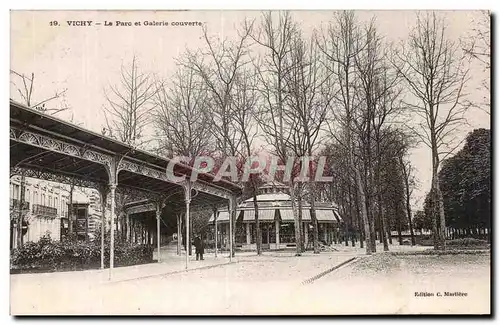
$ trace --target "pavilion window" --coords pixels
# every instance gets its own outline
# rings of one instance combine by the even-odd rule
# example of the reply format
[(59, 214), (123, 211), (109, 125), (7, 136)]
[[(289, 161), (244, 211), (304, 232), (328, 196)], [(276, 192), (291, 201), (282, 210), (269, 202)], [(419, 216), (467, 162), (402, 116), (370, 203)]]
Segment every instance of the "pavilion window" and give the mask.
[(246, 233), (245, 224), (241, 223), (238, 223), (236, 227), (235, 242), (238, 243), (246, 243)]
[(274, 222), (272, 224), (268, 224), (269, 238), (269, 243), (276, 243), (276, 235), (275, 226), (276, 226)]
[(281, 225), (280, 234), (280, 243), (294, 243), (295, 241), (295, 234), (294, 225), (291, 223), (285, 223)]

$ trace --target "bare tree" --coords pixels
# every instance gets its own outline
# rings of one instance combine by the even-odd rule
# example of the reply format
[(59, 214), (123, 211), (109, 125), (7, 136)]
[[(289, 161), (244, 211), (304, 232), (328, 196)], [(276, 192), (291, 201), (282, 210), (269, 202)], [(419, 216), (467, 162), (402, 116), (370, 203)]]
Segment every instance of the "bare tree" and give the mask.
[[(377, 147), (372, 138), (375, 130), (375, 118), (379, 97), (384, 91), (380, 85), (382, 81), (377, 80), (380, 73), (381, 55), (380, 56), (381, 38), (377, 33), (373, 18), (368, 25), (364, 27), (362, 48), (359, 50), (354, 58), (359, 85), (356, 94), (359, 104), (358, 114), (353, 121), (357, 131), (360, 151), (364, 165), (364, 181), (369, 227), (372, 253), (376, 251), (376, 241), (375, 222), (373, 212), (375, 208), (373, 197), (376, 183), (374, 179), (374, 163), (375, 157), (373, 147)], [(384, 239), (385, 247), (387, 249), (387, 245)], [(385, 239), (385, 233), (381, 236)], [(378, 209), (379, 214), (382, 210)]]
[(202, 79), (205, 84), (204, 86), (209, 94), (209, 99), (212, 105), (206, 113), (211, 119), (214, 135), (216, 139), (216, 143), (221, 154), (225, 155), (236, 156), (239, 152), (242, 140), (241, 136), (234, 126), (232, 112), (232, 94), (238, 72), (249, 62), (247, 57), (248, 51), (247, 41), (249, 32), (252, 28), (241, 28), (238, 32), (238, 38), (236, 42), (225, 39), (220, 39), (209, 36), (206, 26), (203, 30), (203, 37), (206, 48), (200, 52), (193, 52), (189, 50), (183, 58), (178, 63), (191, 69)]
[(159, 82), (157, 87), (158, 91), (154, 98), (157, 108), (154, 112), (154, 125), (157, 131), (157, 135), (159, 139), (160, 149), (165, 149), (168, 156), (179, 155), (189, 157), (194, 157), (201, 154), (207, 154), (213, 152), (213, 138), (211, 130), (212, 124), (207, 113), (210, 109), (207, 92), (203, 82), (195, 72), (194, 70), (183, 67), (179, 67), (171, 80), (170, 86), (165, 82)]
[(489, 75), (481, 81), (481, 93), (488, 94), (483, 97), (483, 101), (474, 105), (488, 114), (490, 114), (491, 105), (490, 98), (491, 51), (491, 13), (487, 10), (479, 10), (477, 17), (471, 22), (475, 25), (470, 36), (466, 38), (463, 47), (463, 49), (468, 56), (478, 62), (483, 69), (483, 71)]
[[(325, 56), (325, 65), (333, 75), (338, 86), (331, 108), (331, 123), (328, 123), (329, 133), (339, 144), (344, 145), (348, 156), (348, 164), (353, 183), (356, 187), (366, 242), (366, 254), (371, 254), (373, 250), (372, 246), (371, 233), (367, 205), (367, 199), (361, 173), (361, 167), (362, 161), (356, 146), (356, 135), (355, 120), (358, 114), (360, 102), (356, 92), (361, 87), (355, 64), (356, 57), (363, 48), (363, 35), (352, 11), (344, 11), (335, 15), (334, 19), (323, 33), (323, 37), (319, 41), (319, 47)], [(338, 137), (338, 132), (332, 126), (338, 124), (345, 137)]]
[[(319, 56), (323, 54), (319, 51), (315, 35), (308, 40), (304, 36), (297, 32), (293, 38), (291, 44), (289, 71), (285, 76), (287, 96), (285, 112), (287, 123), (291, 128), (291, 136), (287, 141), (288, 147), (299, 157), (307, 156), (312, 157), (319, 143), (320, 138), (332, 98), (333, 86), (330, 78), (331, 74), (322, 64)], [(309, 199), (311, 206), (311, 221), (313, 225), (313, 239), (314, 253), (319, 254), (318, 235), (318, 225), (315, 211), (314, 184), (310, 181), (308, 185)], [(302, 224), (301, 219), (302, 204), (304, 184), (299, 183), (298, 199), (299, 211), (299, 223)], [(313, 161), (300, 163), (308, 165), (309, 177), (313, 177)]]
[[(402, 92), (399, 75), (390, 65), (387, 56), (387, 46), (382, 38), (377, 32), (373, 19), (365, 29), (365, 41), (363, 49), (355, 56), (355, 60), (360, 83), (358, 94), (360, 98), (360, 115), (355, 124), (358, 129), (362, 139), (366, 178), (365, 182), (371, 232), (372, 246), (375, 251), (375, 244), (376, 228), (379, 229), (379, 238), (384, 247), (384, 252), (389, 250), (386, 233), (387, 233), (386, 220), (383, 207), (382, 192), (383, 180), (381, 176), (381, 169), (383, 152), (381, 146), (385, 134), (381, 131), (395, 120), (401, 111), (400, 96)], [(376, 211), (376, 218), (369, 212)]]
[[(277, 17), (270, 12), (263, 13), (259, 24), (250, 34), (251, 38), (263, 49), (263, 54), (256, 63), (259, 83), (259, 93), (262, 97), (262, 103), (258, 115), (258, 123), (264, 139), (269, 143), (280, 162), (285, 163), (292, 152), (287, 144), (291, 141), (293, 131), (287, 121), (285, 112), (288, 99), (286, 80), (290, 65), (291, 45), (298, 28), (288, 11), (277, 13)], [(294, 218), (296, 249), (296, 255), (300, 257), (302, 253), (301, 240), (302, 236), (301, 226), (295, 200), (296, 184), (292, 178), (288, 181)]]
[(61, 107), (57, 108), (50, 108), (46, 107), (46, 104), (54, 100), (59, 99), (64, 99), (67, 89), (64, 89), (60, 91), (56, 91), (53, 96), (48, 97), (44, 99), (38, 100), (34, 100), (35, 84), (35, 74), (33, 73), (29, 76), (20, 73), (14, 70), (10, 70), (10, 73), (20, 79), (21, 86), (19, 86), (17, 82), (11, 81), (21, 98), (26, 106), (30, 107), (47, 114), (54, 115), (61, 112), (65, 111), (69, 109), (64, 100)]
[[(255, 116), (258, 112), (258, 96), (256, 72), (247, 69), (237, 73), (234, 91), (232, 98), (232, 114), (236, 128), (241, 135), (243, 140), (244, 154), (247, 158), (247, 164), (251, 164), (253, 160), (249, 159), (252, 155), (254, 139), (258, 131), (258, 126), (256, 122)], [(253, 174), (248, 175), (248, 182), (250, 186), (253, 202), (255, 214), (256, 234), (256, 244), (257, 254), (261, 256), (262, 250), (262, 238), (260, 226), (258, 202), (257, 201), (258, 183), (257, 175)], [(253, 168), (251, 165), (246, 168)]]
[(414, 167), (408, 159), (404, 159), (404, 157), (400, 155), (399, 159), (399, 163), (401, 167), (401, 170), (403, 174), (403, 178), (405, 183), (405, 193), (407, 216), (408, 218), (412, 245), (416, 245), (416, 242), (414, 232), (414, 227), (412, 218), (411, 203), (411, 197), (414, 187), (415, 182), (414, 175), (414, 171), (415, 171)]
[[(151, 75), (140, 70), (136, 56), (133, 56), (130, 68), (122, 64), (121, 69), (120, 83), (117, 85), (110, 85), (109, 90), (105, 90), (105, 95), (107, 104), (104, 108), (105, 112), (106, 126), (103, 130), (103, 134), (106, 133), (110, 136), (134, 147), (140, 147), (148, 143), (143, 137), (143, 132), (150, 119), (150, 111), (154, 106), (153, 97), (158, 93)], [(121, 225), (119, 231), (130, 227), (130, 219), (123, 220), (124, 213), (120, 212), (121, 208), (130, 198), (123, 194), (116, 193), (117, 210), (118, 214), (117, 223)]]
[[(29, 76), (10, 69), (10, 74), (13, 75), (19, 79), (17, 82), (11, 79), (11, 84), (21, 99), (23, 104), (29, 107), (46, 114), (55, 115), (61, 112), (68, 110), (69, 108), (64, 99), (67, 89), (64, 89), (60, 91), (55, 91), (54, 95), (37, 101), (34, 97), (36, 87), (35, 84), (35, 74), (33, 73)], [(24, 173), (21, 173), (20, 188), (21, 193), (18, 208), (19, 211), (17, 223), (17, 243), (18, 247), (21, 247), (23, 243), (22, 226), (23, 221), (26, 217), (25, 200), (25, 187), (26, 179)], [(56, 108), (50, 108), (45, 105), (57, 99), (63, 99), (60, 107)], [(20, 82), (22, 86), (18, 86)]]
[(463, 114), (471, 106), (466, 100), (465, 86), (468, 80), (468, 63), (457, 43), (447, 38), (445, 21), (434, 13), (428, 13), (423, 17), (418, 14), (415, 28), (411, 31), (407, 44), (403, 45), (394, 62), (394, 66), (404, 78), (409, 89), (410, 94), (416, 100), (407, 100), (406, 104), (421, 120), (417, 126), (409, 126), (430, 149), (432, 157), (432, 188), (437, 198), (438, 207), (435, 211), (439, 211), (439, 215), (434, 217), (434, 249), (445, 250), (445, 220), (443, 200), (438, 177), (438, 172), (441, 160), (451, 153), (459, 145), (454, 143), (454, 133), (464, 122)]
[(106, 127), (108, 135), (125, 143), (138, 146), (144, 143), (142, 138), (144, 129), (149, 122), (149, 113), (152, 106), (152, 99), (157, 92), (151, 75), (140, 71), (137, 57), (133, 56), (130, 67), (121, 66), (121, 76), (119, 85), (110, 85), (109, 90), (105, 90), (105, 95), (107, 104), (104, 108), (106, 121)]
[(337, 134), (337, 139), (326, 144), (320, 154), (327, 157), (328, 161), (328, 174), (333, 176), (334, 181), (330, 183), (325, 183), (321, 184), (328, 200), (334, 204), (338, 205), (342, 216), (344, 229), (344, 237), (345, 245), (348, 246), (350, 238), (353, 248), (355, 245), (356, 238), (355, 231), (359, 234), (360, 249), (364, 247), (362, 235), (362, 228), (363, 224), (360, 213), (359, 204), (359, 199), (356, 186), (349, 161), (349, 154), (347, 151), (347, 146), (336, 140), (345, 139), (345, 131), (343, 135)]
[[(209, 37), (207, 28), (203, 27), (203, 38), (205, 42), (205, 48), (199, 52), (187, 51), (182, 59), (178, 59), (178, 64), (192, 70), (203, 82), (208, 95), (211, 106), (205, 112), (211, 123), (217, 149), (221, 157), (238, 157), (241, 152), (243, 138), (234, 122), (233, 99), (234, 90), (238, 73), (249, 63), (247, 42), (252, 28), (247, 26), (238, 29), (238, 36), (236, 40), (232, 41), (226, 38)], [(233, 246), (237, 227), (233, 227), (232, 237)], [(236, 222), (236, 212), (233, 208), (231, 219)]]
[(376, 170), (375, 171), (376, 180), (377, 212), (377, 219), (380, 225), (380, 235), (385, 251), (389, 251), (387, 235), (388, 228), (386, 215), (383, 212), (383, 202), (382, 197), (384, 180), (382, 178), (381, 171), (383, 162), (382, 161), (384, 155), (382, 145), (384, 141), (384, 128), (394, 120), (401, 111), (402, 108), (399, 97), (403, 91), (399, 85), (399, 80), (398, 75), (394, 74), (384, 62), (379, 76), (375, 86), (375, 91), (377, 94), (377, 103), (375, 108), (375, 112), (372, 117), (373, 129), (375, 144)]

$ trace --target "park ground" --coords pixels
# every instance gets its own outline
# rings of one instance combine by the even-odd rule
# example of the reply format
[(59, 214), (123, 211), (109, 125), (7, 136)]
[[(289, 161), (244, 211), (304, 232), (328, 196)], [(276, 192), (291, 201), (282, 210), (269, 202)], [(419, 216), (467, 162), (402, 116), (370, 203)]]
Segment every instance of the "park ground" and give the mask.
[[(404, 256), (381, 252), (367, 257), (362, 249), (335, 245), (335, 250), (323, 252), (319, 255), (308, 252), (296, 258), (293, 251), (267, 252), (260, 256), (253, 253), (238, 253), (231, 264), (226, 252), (217, 256), (208, 253), (203, 261), (191, 260), (187, 272), (185, 268), (185, 256), (176, 256), (173, 247), (163, 249), (162, 262), (132, 267), (116, 268), (109, 281), (109, 270), (96, 270), (39, 274), (25, 274), (11, 275), (11, 315), (55, 314), (70, 315), (80, 314), (117, 315), (223, 315), (227, 314), (288, 315), (404, 314), (490, 314), (490, 253), (442, 255), (430, 255), (412, 254), (427, 248), (393, 245), (391, 251), (403, 251)], [(446, 292), (461, 292), (462, 296), (444, 296)], [(430, 297), (419, 297), (415, 294), (423, 292), (435, 295)]]

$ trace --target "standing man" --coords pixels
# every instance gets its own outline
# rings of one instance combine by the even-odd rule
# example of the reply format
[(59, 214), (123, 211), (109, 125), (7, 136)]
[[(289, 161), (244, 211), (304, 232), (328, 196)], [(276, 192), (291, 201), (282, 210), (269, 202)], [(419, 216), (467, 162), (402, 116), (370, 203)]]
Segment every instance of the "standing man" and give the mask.
[(194, 243), (196, 251), (196, 260), (204, 260), (203, 256), (204, 252), (204, 245), (203, 241), (200, 237), (200, 235), (197, 235), (194, 241)]

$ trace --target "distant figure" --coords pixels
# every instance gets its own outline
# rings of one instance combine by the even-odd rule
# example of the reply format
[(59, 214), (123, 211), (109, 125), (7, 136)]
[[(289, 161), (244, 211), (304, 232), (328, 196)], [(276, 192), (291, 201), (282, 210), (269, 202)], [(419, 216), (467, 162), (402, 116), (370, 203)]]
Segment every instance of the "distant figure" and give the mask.
[(199, 235), (195, 237), (194, 243), (196, 251), (196, 260), (204, 260), (203, 256), (204, 252), (204, 244), (202, 240)]

